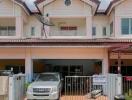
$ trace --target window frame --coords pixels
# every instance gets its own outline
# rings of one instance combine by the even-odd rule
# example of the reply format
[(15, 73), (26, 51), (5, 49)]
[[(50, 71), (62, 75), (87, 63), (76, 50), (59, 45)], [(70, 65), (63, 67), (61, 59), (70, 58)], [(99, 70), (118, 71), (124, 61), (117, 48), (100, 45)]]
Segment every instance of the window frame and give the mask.
[(35, 36), (35, 27), (33, 25), (31, 28), (31, 36)]
[(110, 24), (110, 35), (114, 34), (113, 33), (113, 20)]
[(105, 26), (102, 28), (102, 30), (103, 36), (107, 36), (107, 30)]
[(92, 36), (96, 36), (96, 27), (94, 25), (92, 28)]
[[(132, 35), (132, 18), (121, 18), (121, 35)], [(123, 20), (128, 20), (128, 28), (127, 26), (128, 30), (127, 29), (128, 33), (124, 33), (123, 30)], [(124, 24), (124, 26), (125, 26), (125, 25)]]
[[(2, 36), (16, 36), (16, 27), (14, 26), (0, 26), (0, 38)], [(13, 33), (10, 31), (14, 31), (13, 35), (10, 35)], [(5, 33), (1, 33), (3, 31), (5, 31)], [(5, 35), (3, 35), (3, 34), (4, 34)]]

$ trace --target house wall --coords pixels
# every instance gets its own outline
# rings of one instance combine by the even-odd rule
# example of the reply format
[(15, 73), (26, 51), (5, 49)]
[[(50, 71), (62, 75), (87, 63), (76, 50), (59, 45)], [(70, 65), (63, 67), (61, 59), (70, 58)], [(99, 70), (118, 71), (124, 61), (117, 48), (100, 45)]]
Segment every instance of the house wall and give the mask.
[[(108, 20), (109, 17), (104, 15), (97, 15), (93, 17), (93, 26), (96, 27), (96, 36), (93, 37), (96, 38), (102, 38), (105, 37), (103, 38), (109, 37), (109, 20), (108, 22), (109, 18)], [(106, 27), (106, 31), (107, 35), (105, 36), (103, 36), (103, 27)]]
[[(68, 17), (77, 16), (75, 17), (80, 16), (91, 16), (92, 14), (92, 10), (91, 6), (79, 0), (72, 0), (72, 2), (70, 6), (66, 6), (64, 3), (64, 0), (56, 0), (52, 2), (53, 3), (48, 4), (44, 7), (44, 11), (42, 7), (41, 9), (44, 15), (48, 13), (51, 17), (56, 17), (58, 16), (61, 17), (59, 16), (64, 17)], [(44, 5), (43, 3), (40, 5)]]
[[(26, 16), (27, 18), (27, 13), (25, 11), (21, 6), (16, 3), (12, 3), (14, 2), (11, 0), (2, 0), (0, 3), (0, 19), (5, 18), (6, 19), (7, 17), (7, 21), (9, 18), (10, 20), (9, 19), (8, 24), (12, 23), (12, 20), (10, 19), (14, 18), (15, 18), (16, 33), (16, 36), (1, 36), (0, 38), (14, 38), (12, 39), (17, 38), (22, 38), (23, 36), (24, 27), (23, 29), (24, 25), (24, 23), (27, 21)], [(13, 23), (14, 25), (14, 22)]]
[[(123, 53), (121, 55), (121, 59), (132, 59), (132, 55), (131, 54), (127, 54)], [(118, 53), (111, 53), (110, 55), (110, 59), (118, 59)]]
[[(54, 18), (50, 20), (56, 25), (50, 28), (50, 32), (49, 35), (52, 36), (86, 36), (86, 19), (84, 18)], [(63, 33), (60, 29), (61, 26), (70, 26), (77, 27), (77, 31), (68, 32), (66, 30), (64, 34), (64, 30)]]
[[(35, 16), (28, 16), (27, 19), (28, 21), (25, 23), (24, 28), (24, 37), (35, 37), (36, 38), (41, 37), (42, 24), (39, 22)], [(34, 27), (35, 29), (35, 36), (31, 36), (31, 27)]]
[[(78, 22), (78, 19), (75, 18), (82, 18), (86, 19), (85, 24), (86, 22), (86, 28), (82, 31), (85, 31), (86, 34), (85, 37), (86, 38), (91, 39), (92, 37), (92, 7), (89, 5), (79, 0), (72, 0), (72, 4), (69, 6), (67, 6), (65, 5), (63, 0), (52, 0), (48, 1), (45, 2), (49, 2), (52, 1), (51, 3), (47, 3), (47, 4), (44, 2), (39, 5), (40, 9), (42, 12), (45, 18), (48, 13), (49, 15), (49, 20), (55, 18), (63, 18), (67, 19), (71, 18), (76, 19), (76, 22)], [(49, 33), (49, 31), (50, 29), (45, 32)], [(64, 36), (62, 37), (60, 38), (67, 38)], [(79, 37), (80, 39), (83, 38), (84, 38), (84, 37)], [(71, 37), (74, 38), (76, 38), (76, 36)], [(82, 34), (81, 31), (80, 34)]]
[(0, 26), (15, 26), (16, 22), (16, 19), (14, 18), (0, 18)]
[(12, 0), (2, 0), (0, 3), (0, 17), (10, 17), (17, 16), (15, 17), (21, 16), (25, 16), (26, 14), (25, 10), (19, 5), (15, 3), (14, 4)]
[(132, 5), (131, 7), (132, 3), (132, 0), (126, 0), (120, 4), (119, 5), (115, 7), (115, 38), (132, 38), (132, 37), (131, 33), (130, 35), (122, 35), (121, 32), (121, 18), (132, 18)]
[(25, 71), (27, 78), (27, 80), (31, 80), (31, 79), (33, 75), (33, 59), (96, 59), (94, 60), (98, 59), (102, 60), (102, 70), (103, 74), (107, 73), (108, 71), (108, 60), (107, 62), (108, 56), (107, 57), (108, 53), (107, 54), (108, 49), (106, 48), (87, 48), (83, 47), (85, 48), (74, 47), (76, 48), (72, 47), (52, 47), (30, 48), (19, 48), (21, 47), (15, 48), (16, 47), (12, 48), (8, 47), (6, 48), (1, 48), (0, 51), (0, 59), (6, 59), (4, 60), (13, 59), (25, 59)]
[[(108, 20), (109, 24), (108, 28), (109, 32), (108, 33), (110, 37), (115, 37), (115, 31), (116, 27), (115, 22), (116, 22), (115, 17), (115, 10), (113, 9), (108, 17), (110, 18)], [(110, 25), (113, 21), (113, 32), (114, 33), (110, 34)]]

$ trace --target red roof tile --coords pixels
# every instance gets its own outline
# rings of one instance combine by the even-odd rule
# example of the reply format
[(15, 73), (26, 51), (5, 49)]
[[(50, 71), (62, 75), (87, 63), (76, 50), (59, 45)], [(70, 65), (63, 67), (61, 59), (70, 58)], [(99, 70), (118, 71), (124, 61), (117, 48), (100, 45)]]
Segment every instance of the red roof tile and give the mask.
[(132, 44), (132, 39), (0, 39), (0, 46), (19, 46), (23, 45), (26, 46), (24, 45), (29, 46), (57, 46), (55, 45), (60, 46), (113, 46), (117, 47), (116, 46)]
[[(89, 0), (97, 4), (99, 4), (101, 2), (98, 0)], [(43, 2), (44, 1), (46, 0), (36, 0), (35, 2), (38, 4)]]
[(115, 0), (111, 1), (111, 2), (106, 10), (105, 14), (106, 13), (107, 14), (113, 5), (114, 4), (122, 0)]

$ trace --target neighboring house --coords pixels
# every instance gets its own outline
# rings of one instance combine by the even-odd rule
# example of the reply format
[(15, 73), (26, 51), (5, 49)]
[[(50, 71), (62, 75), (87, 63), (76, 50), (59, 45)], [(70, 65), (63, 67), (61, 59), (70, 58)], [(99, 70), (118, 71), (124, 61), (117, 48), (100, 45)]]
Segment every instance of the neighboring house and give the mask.
[[(33, 77), (33, 73), (36, 73), (46, 71), (52, 71), (55, 69), (65, 75), (74, 75), (80, 73), (77, 75), (91, 75), (96, 73), (100, 73), (105, 74), (109, 72), (116, 73), (122, 70), (122, 75), (130, 75), (129, 70), (131, 70), (130, 66), (132, 66), (132, 57), (131, 53), (132, 37), (132, 0), (113, 0), (106, 11), (107, 12), (98, 12), (98, 8), (100, 3), (98, 0), (69, 0), (66, 2), (68, 0), (36, 0), (35, 4), (38, 11), (31, 11), (25, 3), (20, 0), (0, 0), (0, 69), (9, 69), (13, 66), (15, 74), (20, 71), (25, 72), (27, 79), (27, 81), (31, 81)], [(54, 23), (54, 26), (45, 26), (45, 32), (44, 34), (43, 26), (36, 18), (35, 14), (40, 14), (42, 15), (53, 23)]]

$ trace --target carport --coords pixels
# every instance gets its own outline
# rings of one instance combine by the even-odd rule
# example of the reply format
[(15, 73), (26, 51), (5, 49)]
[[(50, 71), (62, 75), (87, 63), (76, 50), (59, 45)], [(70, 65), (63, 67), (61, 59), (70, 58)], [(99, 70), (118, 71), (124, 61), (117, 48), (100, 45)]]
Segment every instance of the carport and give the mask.
[(63, 77), (64, 79), (66, 75), (67, 76), (80, 76), (84, 75), (86, 76), (90, 76), (94, 74), (101, 74), (102, 72), (102, 60), (94, 59), (38, 59), (40, 60), (34, 59), (33, 62), (33, 69), (34, 75), (38, 73), (47, 72), (59, 72)]
[[(97, 72), (98, 74), (100, 73), (104, 74), (108, 72), (108, 55), (107, 50), (109, 49), (97, 47), (90, 48), (84, 47), (79, 48), (79, 47), (46, 47), (42, 48), (29, 48), (26, 53), (25, 64), (26, 65), (25, 69), (27, 80), (30, 81), (35, 77), (37, 73), (48, 72), (53, 70), (53, 66), (57, 72), (61, 70), (61, 72), (65, 72), (62, 70), (66, 70), (68, 71), (64, 74), (62, 75), (72, 75), (70, 72), (71, 69), (76, 70), (74, 68), (78, 67), (80, 71), (81, 70), (82, 70), (80, 75), (91, 75), (95, 74), (95, 69), (98, 70), (97, 68), (101, 69), (101, 71)], [(102, 67), (94, 67), (97, 66), (99, 65)], [(78, 70), (77, 68), (76, 72)], [(72, 74), (75, 75), (75, 74), (76, 73)]]
[(23, 59), (0, 59), (0, 70), (9, 70), (13, 69), (13, 73), (16, 74), (21, 73), (25, 73), (25, 60)]

